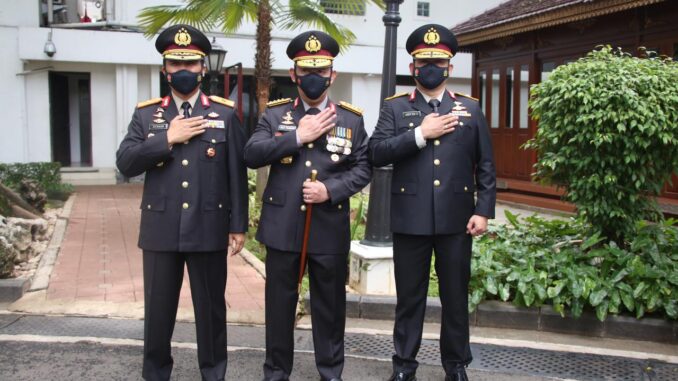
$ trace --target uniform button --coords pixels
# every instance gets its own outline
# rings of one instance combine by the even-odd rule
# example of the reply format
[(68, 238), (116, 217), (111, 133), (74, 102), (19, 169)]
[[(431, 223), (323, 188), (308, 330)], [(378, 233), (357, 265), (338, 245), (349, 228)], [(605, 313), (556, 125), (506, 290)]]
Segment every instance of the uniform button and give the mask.
[(340, 210), (342, 209), (342, 205), (340, 203), (340, 206), (339, 204), (337, 208)]
[(411, 122), (410, 124), (409, 122), (409, 127), (413, 127), (414, 125), (415, 124)]
[(312, 149), (314, 146), (314, 144), (312, 143), (308, 143), (307, 146), (308, 149)]
[(404, 187), (400, 189), (401, 194), (403, 192), (405, 192), (405, 188)]
[(183, 203), (182, 207), (183, 209), (187, 209), (189, 208), (189, 204), (187, 203)]
[(161, 162), (156, 165), (158, 167), (162, 167), (164, 164), (164, 162)]
[(467, 192), (468, 191), (468, 187), (466, 186), (464, 186), (464, 191)]
[(218, 208), (221, 209), (223, 208), (223, 206), (220, 202), (220, 204), (218, 204)]
[(148, 211), (149, 210), (151, 209), (151, 205), (149, 203), (147, 206)]
[(216, 143), (216, 139), (211, 139), (211, 143), (214, 144)]
[(269, 201), (273, 201), (273, 197), (269, 197)]
[(301, 205), (300, 210), (303, 211), (301, 212), (306, 211), (306, 205)]
[(435, 181), (434, 179), (434, 186), (439, 187), (441, 183), (440, 182), (440, 181), (436, 179)]
[(312, 164), (311, 161), (306, 161), (305, 164), (306, 167), (311, 167)]
[(187, 181), (183, 181), (185, 182), (182, 182), (181, 186), (184, 188), (188, 188), (189, 184)]
[(182, 144), (186, 144), (185, 145), (190, 143), (188, 142), (190, 141), (186, 141)]
[(147, 137), (150, 138), (156, 135), (153, 133), (149, 133)]
[(463, 122), (459, 122), (459, 125), (462, 126), (465, 124)]
[(181, 164), (183, 165), (181, 166), (188, 166), (189, 162), (187, 159), (183, 159), (185, 160), (182, 160)]
[(440, 140), (436, 139), (434, 142), (435, 147), (436, 146), (440, 145)]
[(438, 166), (440, 165), (440, 161), (439, 159), (435, 159), (434, 161), (434, 165)]

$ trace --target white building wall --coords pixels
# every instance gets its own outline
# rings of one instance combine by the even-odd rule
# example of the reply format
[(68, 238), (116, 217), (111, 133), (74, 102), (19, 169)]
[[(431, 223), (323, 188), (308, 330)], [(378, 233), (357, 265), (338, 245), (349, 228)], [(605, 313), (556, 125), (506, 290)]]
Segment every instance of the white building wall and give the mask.
[[(51, 161), (50, 116), (48, 71), (81, 72), (90, 73), (93, 166), (114, 168), (116, 147), (125, 134), (137, 101), (159, 96), (160, 79), (158, 75), (161, 59), (154, 47), (155, 38), (147, 39), (141, 33), (54, 28), (52, 39), (58, 51), (53, 57), (47, 57), (43, 50), (50, 28), (40, 28), (39, 1), (0, 0), (0, 31), (0, 47), (7, 58), (0, 61), (0, 101), (3, 107), (5, 121), (0, 129), (6, 138), (0, 140), (0, 162)], [(365, 110), (365, 126), (371, 133), (377, 121), (379, 110), (384, 36), (383, 11), (370, 4), (364, 16), (330, 15), (358, 36), (355, 44), (335, 61), (335, 68), (339, 73), (339, 81), (332, 87), (332, 99), (350, 101)], [(452, 26), (501, 2), (503, 0), (480, 0), (466, 1), (430, 0), (430, 17), (416, 17), (416, 1), (405, 1), (400, 8), (402, 22), (398, 32), (397, 75), (409, 75), (408, 65), (412, 60), (404, 49), (406, 38), (412, 30), (426, 22)], [(226, 67), (240, 61), (246, 73), (253, 73), (255, 24), (245, 23), (237, 33), (225, 37), (217, 30), (208, 34), (228, 50), (225, 62)], [(106, 0), (109, 22), (132, 26), (136, 25), (138, 12), (146, 6), (182, 4), (182, 0)], [(273, 70), (276, 75), (286, 75), (291, 63), (285, 53), (289, 40), (301, 31), (274, 29), (272, 45)], [(455, 67), (450, 88), (462, 92), (470, 92), (471, 63), (470, 55), (460, 54), (452, 60)]]

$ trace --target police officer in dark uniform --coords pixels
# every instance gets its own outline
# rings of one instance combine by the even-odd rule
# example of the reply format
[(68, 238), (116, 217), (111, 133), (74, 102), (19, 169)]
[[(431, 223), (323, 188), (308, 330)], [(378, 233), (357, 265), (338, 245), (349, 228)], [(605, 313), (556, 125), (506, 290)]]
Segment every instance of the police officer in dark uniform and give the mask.
[(140, 103), (134, 113), (128, 131), (117, 153), (117, 167), (124, 176), (131, 177), (145, 173), (139, 244), (143, 251), (145, 318), (143, 378), (149, 380), (169, 380), (172, 369), (171, 341), (185, 264), (188, 268), (196, 322), (199, 366), (203, 380), (224, 380), (227, 365), (225, 288), (226, 282), (226, 250), (236, 253), (242, 249), (248, 216), (247, 178), (242, 152), (246, 139), (231, 101), (215, 96), (207, 96), (200, 91), (199, 85), (205, 73), (204, 57), (212, 47), (205, 34), (188, 25), (174, 25), (161, 32), (156, 41), (156, 48), (163, 56), (163, 72), (172, 89), (170, 95)]
[(417, 28), (408, 38), (405, 48), (414, 57), (410, 67), (417, 88), (411, 93), (396, 94), (385, 101), (375, 131), (370, 140), (370, 161), (377, 167), (393, 164), (391, 211), (391, 228), (393, 232), (395, 277), (397, 293), (396, 319), (394, 330), (395, 354), (393, 358), (394, 371), (390, 381), (416, 380), (415, 374), (418, 364), (415, 358), (420, 347), (432, 252), (436, 252), (435, 269), (438, 276), (442, 311), (440, 342), (442, 362), (446, 375), (446, 381), (467, 381), (465, 369), (472, 359), (469, 343), (468, 296), (472, 237), (486, 232), (488, 218), (493, 218), (496, 194), (495, 168), (489, 130), (478, 102), (471, 97), (446, 91), (445, 83), (453, 67), (449, 62), (458, 49), (454, 34), (444, 26), (432, 24)]
[[(331, 65), (339, 50), (337, 42), (327, 34), (317, 31), (309, 31), (296, 36), (287, 47), (287, 55), (295, 62), (289, 76), (298, 85), (299, 98), (270, 101), (245, 149), (244, 156), (248, 166), (254, 168), (271, 165), (268, 183), (263, 195), (263, 207), (256, 238), (267, 247), (266, 270), (266, 357), (264, 368), (264, 380), (287, 380), (292, 372), (294, 343), (293, 334), (298, 296), (297, 285), (307, 205), (313, 205), (308, 244), (308, 265), (310, 280), (311, 310), (316, 364), (322, 380), (340, 380), (344, 362), (345, 286), (348, 254), (350, 245), (349, 198), (368, 184), (372, 172), (367, 157), (367, 138), (361, 111), (346, 102), (333, 103), (326, 91), (337, 76)], [(313, 169), (318, 173), (317, 182), (308, 181)]]

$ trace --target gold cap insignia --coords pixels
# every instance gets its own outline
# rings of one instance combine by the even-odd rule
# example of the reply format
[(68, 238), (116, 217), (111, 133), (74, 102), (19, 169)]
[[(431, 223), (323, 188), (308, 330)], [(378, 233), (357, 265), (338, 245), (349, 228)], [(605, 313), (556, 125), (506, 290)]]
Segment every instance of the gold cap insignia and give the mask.
[(440, 41), (440, 36), (436, 29), (434, 28), (430, 28), (426, 34), (424, 36), (424, 42), (429, 45), (435, 45), (439, 43)]
[(175, 35), (174, 40), (175, 43), (180, 46), (187, 46), (191, 44), (191, 37), (190, 35), (185, 28), (181, 28)]
[(311, 53), (315, 53), (321, 50), (322, 45), (320, 41), (313, 35), (311, 35), (305, 44), (305, 48), (307, 52)]

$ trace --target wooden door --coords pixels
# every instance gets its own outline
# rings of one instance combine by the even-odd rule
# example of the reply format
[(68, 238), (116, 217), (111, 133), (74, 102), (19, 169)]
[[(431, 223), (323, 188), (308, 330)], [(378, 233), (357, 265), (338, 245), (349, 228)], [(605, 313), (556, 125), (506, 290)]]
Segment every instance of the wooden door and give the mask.
[(532, 153), (521, 148), (524, 143), (533, 136), (528, 111), (529, 85), (530, 87), (529, 65), (526, 60), (501, 63), (493, 63), (487, 66), (479, 68), (477, 79), (478, 95), (491, 132), (498, 177), (507, 179), (530, 180), (534, 159)]

